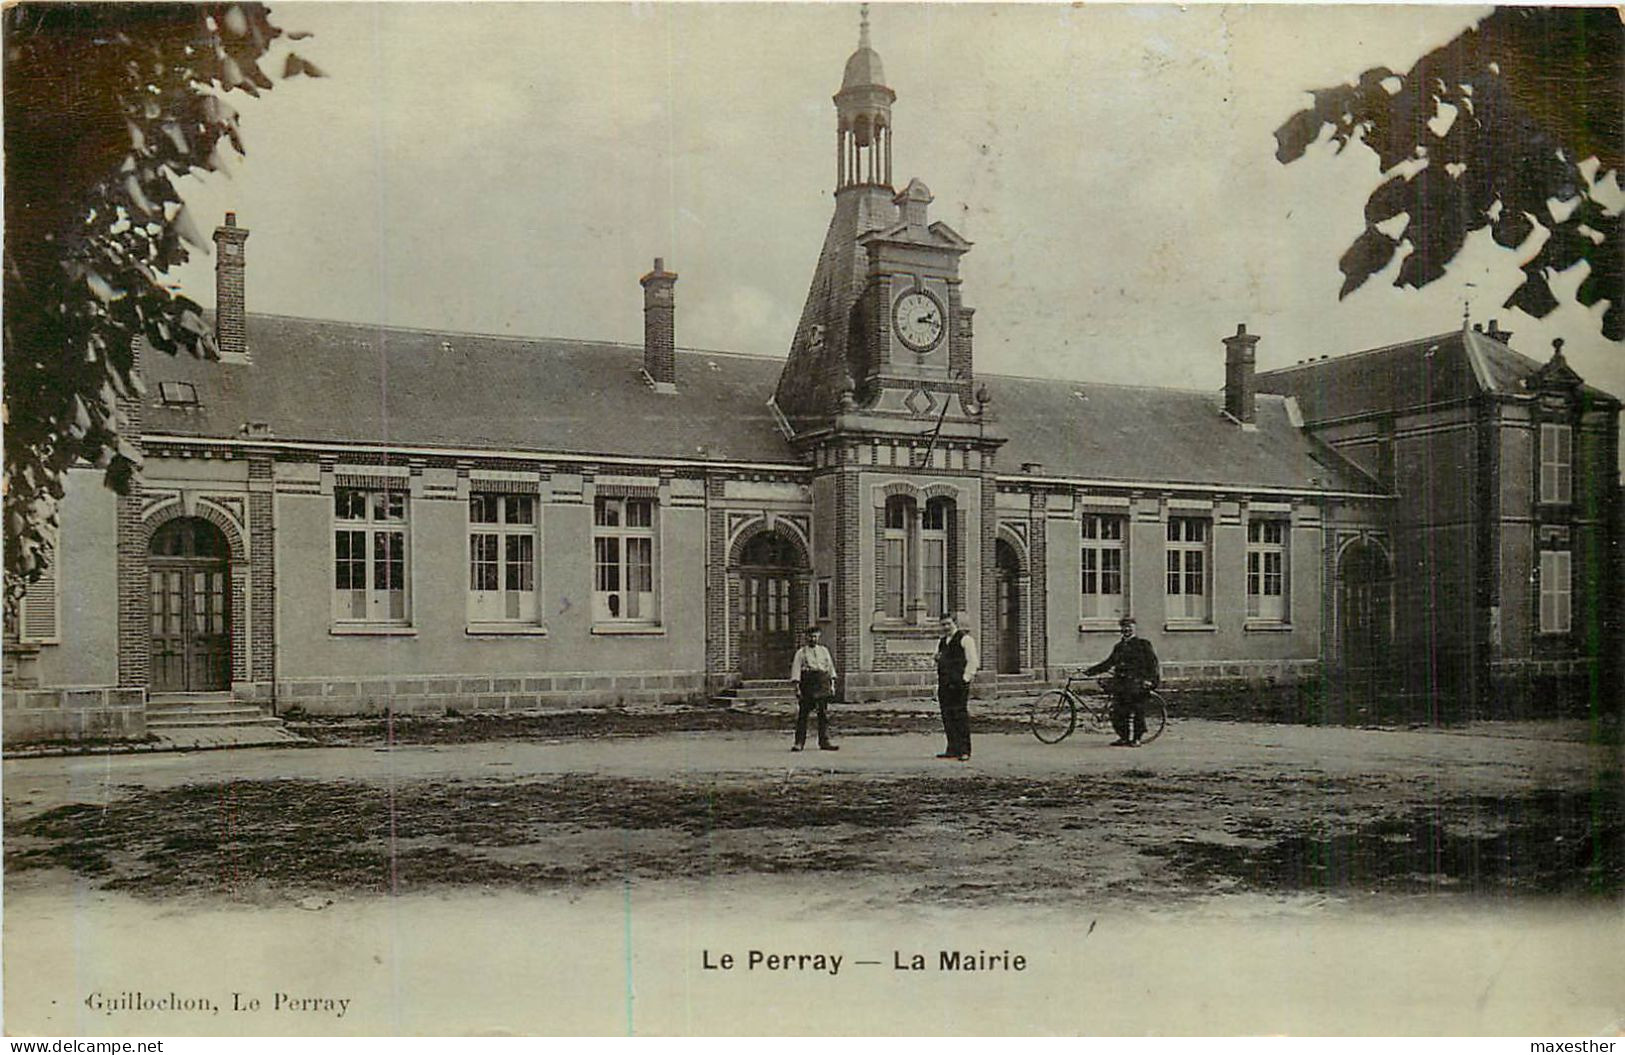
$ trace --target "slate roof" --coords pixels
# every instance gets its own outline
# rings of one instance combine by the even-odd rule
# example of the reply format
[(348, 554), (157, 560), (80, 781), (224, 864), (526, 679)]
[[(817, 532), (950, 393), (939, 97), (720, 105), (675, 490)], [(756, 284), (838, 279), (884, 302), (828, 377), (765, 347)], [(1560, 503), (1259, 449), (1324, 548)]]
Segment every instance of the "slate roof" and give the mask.
[[(777, 358), (679, 350), (676, 395), (655, 393), (641, 377), (642, 347), (607, 343), (449, 334), (267, 315), (249, 316), (250, 365), (208, 362), (147, 352), (143, 360), (148, 389), (144, 428), (151, 434), (235, 439), (248, 422), (265, 423), (272, 440), (798, 464), (767, 403), (785, 362)], [(1025, 462), (1041, 463), (1040, 476), (1378, 493), (1371, 480), (1291, 422), (1284, 398), (1260, 397), (1256, 432), (1223, 417), (1220, 393), (980, 375), (993, 394), (996, 429), (1009, 437), (999, 461), (1012, 474)], [(199, 396), (198, 408), (165, 407), (158, 398), (160, 381), (190, 381)]]
[(1005, 472), (1016, 472), (1026, 462), (1040, 463), (1034, 475), (1200, 485), (1219, 483), (1239, 486), (1380, 493), (1379, 486), (1339, 455), (1292, 423), (1285, 397), (1263, 396), (1256, 403), (1256, 430), (1247, 430), (1223, 414), (1223, 394), (1216, 392), (977, 375), (989, 388), (998, 425), (1010, 438), (998, 455)]
[[(144, 426), (149, 433), (234, 438), (246, 422), (266, 422), (274, 439), (743, 461), (790, 462), (794, 457), (766, 404), (783, 363), (767, 358), (715, 353), (677, 353), (677, 394), (655, 393), (642, 378), (642, 347), (606, 343), (448, 334), (251, 313), (248, 319), (249, 365), (202, 361), (147, 352), (142, 359), (149, 390)], [(197, 386), (200, 409), (157, 407), (158, 380), (185, 380)]]
[[(1306, 421), (1320, 423), (1377, 413), (1400, 412), (1431, 404), (1467, 399), (1483, 393), (1527, 394), (1525, 382), (1544, 365), (1481, 332), (1465, 329), (1399, 344), (1318, 360), (1257, 374), (1258, 391), (1294, 396)], [(1584, 385), (1590, 395), (1612, 401), (1607, 394)]]

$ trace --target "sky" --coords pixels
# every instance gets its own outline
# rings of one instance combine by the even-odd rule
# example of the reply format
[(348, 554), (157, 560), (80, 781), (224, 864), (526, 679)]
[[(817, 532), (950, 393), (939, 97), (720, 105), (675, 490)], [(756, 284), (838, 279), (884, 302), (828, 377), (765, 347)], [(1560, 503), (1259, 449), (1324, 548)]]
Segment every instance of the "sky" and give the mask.
[[(784, 357), (797, 322), (833, 205), (835, 93), (858, 33), (857, 4), (276, 4), (277, 24), (315, 35), (292, 46), (329, 76), (284, 80), (258, 100), (230, 94), (241, 113), (247, 157), (182, 189), (200, 224), (210, 229), (229, 208), (252, 233), (246, 249), (248, 310), (428, 329), (641, 342), (641, 277), (658, 255), (676, 272), (679, 345)], [(1625, 395), (1625, 348), (1600, 336), (1599, 315), (1571, 302), (1580, 268), (1553, 282), (1564, 307), (1541, 321), (1498, 306), (1519, 282), (1522, 256), (1478, 231), (1444, 277), (1420, 292), (1392, 287), (1399, 260), (1340, 302), (1338, 258), (1363, 227), (1363, 201), (1381, 177), (1370, 151), (1319, 146), (1290, 166), (1275, 161), (1273, 130), (1311, 100), (1306, 90), (1342, 82), (1377, 64), (1401, 70), (1488, 11), (1470, 7), (924, 5), (875, 3), (871, 35), (894, 91), (894, 182), (919, 176), (936, 195), (931, 214), (976, 244), (962, 262), (965, 303), (976, 308), (976, 367), (983, 372), (1212, 389), (1223, 385), (1223, 338), (1243, 322), (1258, 335), (1260, 369), (1412, 339), (1498, 318), (1516, 349), (1543, 361), (1560, 335), (1569, 361), (1589, 382)], [(202, 304), (213, 304), (213, 259), (200, 255), (170, 277)]]

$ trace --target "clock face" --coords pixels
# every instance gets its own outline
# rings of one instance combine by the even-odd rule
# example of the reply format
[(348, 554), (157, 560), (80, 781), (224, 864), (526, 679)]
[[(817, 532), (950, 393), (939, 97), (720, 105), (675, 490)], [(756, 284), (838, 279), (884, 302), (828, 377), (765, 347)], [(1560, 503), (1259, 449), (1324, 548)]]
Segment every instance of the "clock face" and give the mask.
[(894, 306), (894, 328), (900, 340), (912, 350), (922, 353), (930, 351), (939, 344), (944, 333), (944, 313), (940, 302), (928, 292), (917, 290), (907, 293), (897, 300)]

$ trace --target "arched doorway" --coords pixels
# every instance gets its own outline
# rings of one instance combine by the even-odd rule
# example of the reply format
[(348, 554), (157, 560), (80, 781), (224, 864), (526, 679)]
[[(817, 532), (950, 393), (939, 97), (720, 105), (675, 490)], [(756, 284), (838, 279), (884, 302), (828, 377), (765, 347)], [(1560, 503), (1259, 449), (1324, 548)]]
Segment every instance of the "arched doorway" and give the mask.
[(1021, 618), (1020, 559), (1013, 546), (1001, 538), (995, 542), (996, 566), (996, 603), (998, 638), (998, 673), (1019, 673), (1021, 669)]
[(789, 539), (775, 532), (767, 531), (757, 535), (746, 544), (740, 554), (738, 571), (739, 588), (736, 618), (740, 672), (745, 679), (787, 678), (796, 647), (797, 626), (805, 619), (804, 604), (797, 589), (800, 564), (797, 548)]
[(1337, 579), (1339, 660), (1350, 685), (1374, 688), (1392, 660), (1392, 631), (1391, 614), (1393, 575), (1388, 556), (1381, 547), (1367, 540), (1360, 539), (1351, 543), (1339, 557)]
[(149, 550), (151, 651), (151, 689), (156, 692), (201, 692), (227, 689), (230, 681), (230, 616), (228, 543), (221, 529), (204, 519), (184, 517), (169, 521), (153, 534)]

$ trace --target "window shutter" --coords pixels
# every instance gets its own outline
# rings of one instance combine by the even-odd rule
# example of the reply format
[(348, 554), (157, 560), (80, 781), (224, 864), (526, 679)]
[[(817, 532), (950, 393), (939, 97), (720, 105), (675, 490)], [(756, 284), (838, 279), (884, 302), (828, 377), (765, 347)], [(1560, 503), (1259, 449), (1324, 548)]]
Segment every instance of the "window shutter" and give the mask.
[(54, 562), (44, 573), (40, 579), (27, 587), (22, 603), (21, 616), (20, 640), (27, 643), (54, 644), (60, 642), (59, 611), (59, 593)]

